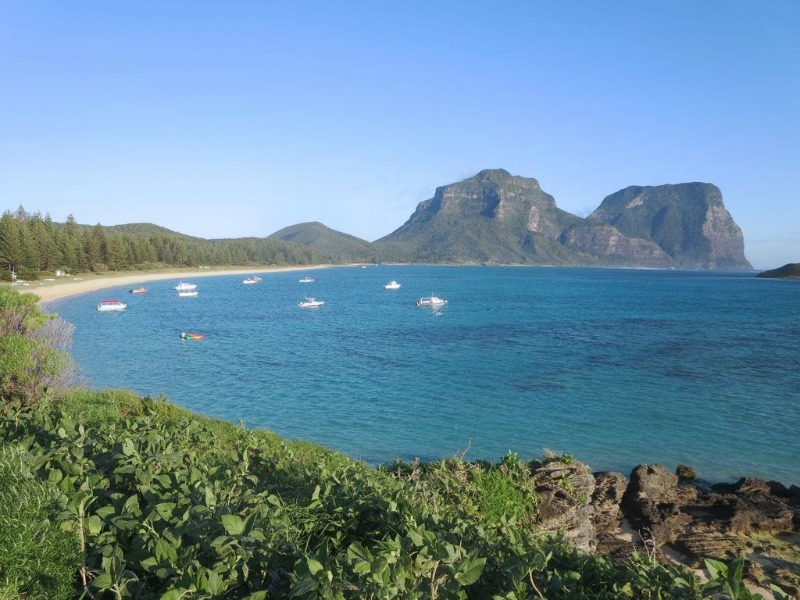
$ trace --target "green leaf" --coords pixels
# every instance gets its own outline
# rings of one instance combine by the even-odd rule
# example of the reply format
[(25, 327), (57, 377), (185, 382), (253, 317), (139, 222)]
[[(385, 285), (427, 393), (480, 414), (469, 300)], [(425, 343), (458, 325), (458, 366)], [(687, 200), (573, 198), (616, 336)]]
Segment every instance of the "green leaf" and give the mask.
[(244, 600), (267, 600), (267, 591), (261, 590), (247, 596), (242, 599)]
[(209, 590), (213, 595), (218, 596), (222, 594), (226, 590), (228, 586), (225, 578), (215, 571), (209, 571), (207, 575)]
[(486, 558), (477, 558), (473, 559), (467, 558), (459, 563), (455, 578), (462, 586), (468, 586), (476, 582), (480, 577), (486, 562)]
[(230, 535), (240, 535), (244, 530), (244, 521), (237, 515), (232, 515), (222, 515), (221, 519), (226, 532)]
[(720, 561), (713, 559), (707, 558), (703, 560), (709, 573), (709, 577), (712, 581), (723, 578), (727, 575), (728, 568), (726, 564)]
[(59, 483), (63, 478), (63, 473), (58, 469), (51, 469), (48, 474), (48, 480), (53, 483)]
[(417, 530), (413, 529), (408, 529), (408, 535), (412, 542), (415, 546), (419, 547), (423, 546), (424, 541), (422, 536)]
[(98, 535), (101, 531), (103, 527), (103, 523), (101, 519), (97, 515), (93, 515), (86, 520), (86, 525), (87, 529), (91, 535)]
[(122, 451), (123, 455), (127, 456), (131, 456), (137, 453), (136, 452), (133, 442), (130, 438), (125, 438), (122, 445)]
[(207, 486), (205, 489), (205, 505), (210, 508), (215, 508), (217, 503), (216, 495), (211, 487)]
[(170, 543), (163, 539), (159, 539), (156, 543), (155, 550), (155, 557), (161, 562), (175, 563), (177, 560), (177, 552)]
[(371, 566), (369, 562), (363, 561), (357, 561), (353, 567), (353, 571), (358, 574), (369, 573), (371, 572)]
[(160, 503), (155, 506), (155, 510), (161, 519), (162, 519), (168, 522), (172, 515), (172, 510), (175, 508), (176, 504), (172, 502), (163, 502), (165, 503)]
[(92, 585), (102, 590), (108, 589), (112, 584), (111, 576), (107, 573), (101, 573), (96, 576), (92, 582)]
[(98, 516), (102, 518), (107, 518), (115, 514), (115, 510), (113, 506), (110, 505), (99, 508), (95, 512)]
[(186, 597), (184, 595), (188, 590), (181, 588), (174, 588), (169, 590), (160, 597), (160, 600), (181, 600)]
[(310, 574), (314, 575), (323, 569), (323, 564), (316, 560), (311, 558), (307, 558), (307, 563)]
[(309, 576), (305, 576), (298, 581), (293, 587), (291, 591), (290, 597), (297, 597), (305, 595), (317, 589), (320, 584), (315, 579)]
[(369, 550), (367, 549), (361, 544), (357, 542), (353, 542), (348, 548), (347, 553), (348, 558), (351, 560), (371, 561), (373, 557)]

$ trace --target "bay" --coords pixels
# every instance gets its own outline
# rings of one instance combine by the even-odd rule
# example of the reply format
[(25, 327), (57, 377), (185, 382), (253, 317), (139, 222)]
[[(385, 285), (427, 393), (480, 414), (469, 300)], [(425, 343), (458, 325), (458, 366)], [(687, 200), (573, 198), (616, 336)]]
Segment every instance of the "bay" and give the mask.
[[(197, 298), (177, 298), (173, 281), (151, 282), (146, 295), (132, 296), (122, 287), (52, 302), (45, 307), (76, 325), (72, 355), (92, 388), (125, 388), (147, 396), (166, 395), (172, 402), (202, 414), (273, 431), (285, 437), (311, 440), (373, 464), (417, 458), (428, 460), (464, 453), (467, 459), (499, 460), (510, 450), (528, 459), (548, 451), (570, 453), (596, 470), (629, 471), (639, 463), (689, 464), (706, 480), (727, 481), (748, 475), (800, 484), (800, 282), (758, 279), (751, 273), (729, 273), (568, 268), (405, 266), (379, 265), (366, 268), (331, 268), (309, 271), (315, 282), (300, 284), (298, 272), (268, 273), (257, 285), (242, 285), (241, 275), (199, 278)], [(125, 312), (112, 314), (96, 312), (96, 303), (115, 296), (130, 304)], [(415, 307), (417, 298), (436, 294), (450, 302), (440, 311)], [(306, 310), (296, 307), (306, 294), (325, 301), (319, 309)], [(181, 340), (180, 332), (202, 332), (203, 341)], [(382, 286), (394, 278), (403, 287), (388, 292)]]

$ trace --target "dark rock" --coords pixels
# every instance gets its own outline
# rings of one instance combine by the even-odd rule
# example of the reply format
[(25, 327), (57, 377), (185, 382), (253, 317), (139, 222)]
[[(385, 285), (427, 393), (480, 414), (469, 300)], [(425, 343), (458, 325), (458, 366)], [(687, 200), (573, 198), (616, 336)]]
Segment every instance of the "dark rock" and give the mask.
[(695, 568), (702, 567), (702, 559), (709, 558), (724, 561), (729, 561), (742, 553), (742, 540), (740, 536), (716, 531), (690, 531), (685, 533), (673, 546), (686, 557), (688, 566)]
[(620, 508), (621, 501), (628, 484), (628, 480), (623, 474), (615, 472), (600, 472), (594, 474), (595, 482), (595, 488), (592, 497), (592, 504), (594, 508), (594, 521), (595, 529), (599, 532), (612, 532), (619, 529), (622, 515)]
[(697, 489), (689, 485), (680, 485), (677, 475), (670, 472), (662, 465), (638, 465), (631, 474), (630, 483), (623, 497), (622, 507), (625, 515), (630, 521), (633, 527), (639, 529), (648, 529), (652, 537), (658, 545), (675, 541), (682, 531), (691, 521), (691, 517), (681, 511), (681, 506), (693, 501), (697, 495)]
[(733, 492), (740, 494), (771, 494), (770, 486), (763, 479), (746, 477), (740, 479), (733, 487)]
[(783, 498), (791, 498), (792, 494), (791, 494), (789, 489), (780, 482), (776, 481), (767, 481), (767, 484), (772, 494), (775, 496)]
[(591, 501), (595, 486), (595, 481), (587, 466), (579, 462), (569, 462), (553, 461), (537, 467), (532, 472), (536, 491), (539, 498), (539, 527), (542, 531), (559, 532), (569, 541), (579, 549), (590, 551), (596, 547), (596, 536), (592, 518), (594, 511)]
[(683, 464), (679, 464), (676, 468), (675, 472), (679, 479), (683, 481), (694, 481), (697, 476), (696, 470), (689, 466)]
[(732, 515), (727, 525), (728, 531), (734, 533), (749, 534), (761, 531), (790, 531), (793, 527), (793, 513), (784, 501), (771, 495), (751, 492), (746, 492), (735, 497), (732, 504)]

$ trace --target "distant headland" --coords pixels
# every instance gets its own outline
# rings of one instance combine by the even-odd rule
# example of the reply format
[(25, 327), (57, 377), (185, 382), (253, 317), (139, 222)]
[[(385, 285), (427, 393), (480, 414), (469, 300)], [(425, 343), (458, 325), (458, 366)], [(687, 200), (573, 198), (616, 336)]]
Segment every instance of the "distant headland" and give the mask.
[(768, 278), (796, 279), (800, 279), (800, 263), (789, 263), (779, 268), (762, 272), (757, 274), (757, 277)]

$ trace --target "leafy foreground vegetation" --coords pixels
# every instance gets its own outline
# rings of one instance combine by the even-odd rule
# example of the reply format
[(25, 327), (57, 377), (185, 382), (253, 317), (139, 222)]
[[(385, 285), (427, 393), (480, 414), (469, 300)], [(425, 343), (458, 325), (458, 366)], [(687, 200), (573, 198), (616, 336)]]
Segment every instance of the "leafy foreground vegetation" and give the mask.
[[(118, 391), (60, 393), (58, 387), (17, 389), (8, 385), (25, 365), (4, 365), (0, 377), (0, 569), (0, 600), (27, 598), (239, 598), (252, 600), (270, 598), (586, 598), (706, 598), (719, 591), (731, 598), (754, 598), (742, 584), (742, 559), (729, 564), (708, 562), (711, 581), (703, 585), (691, 572), (663, 565), (644, 554), (621, 562), (577, 551), (557, 537), (536, 532), (537, 501), (528, 466), (511, 453), (497, 464), (467, 462), (459, 458), (425, 464), (399, 463), (379, 470), (312, 444), (281, 440), (276, 435), (194, 415), (167, 402)], [(4, 315), (18, 311), (21, 296), (0, 293), (0, 306)], [(31, 328), (43, 318), (31, 311), (23, 321)]]

